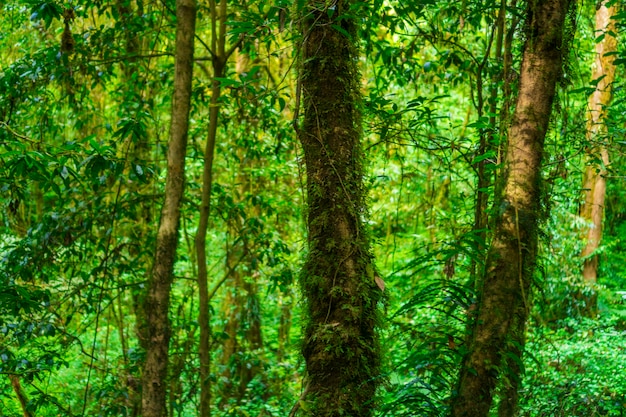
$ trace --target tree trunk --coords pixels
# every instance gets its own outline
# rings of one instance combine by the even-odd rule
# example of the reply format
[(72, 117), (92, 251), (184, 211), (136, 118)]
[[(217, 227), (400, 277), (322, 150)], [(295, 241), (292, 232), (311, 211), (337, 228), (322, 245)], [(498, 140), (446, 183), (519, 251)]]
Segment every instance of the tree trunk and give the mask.
[[(498, 417), (508, 417), (517, 415), (519, 396), (518, 392), (523, 370), (520, 364), (515, 358), (522, 358), (522, 352), (520, 347), (525, 345), (525, 310), (523, 308), (516, 313), (512, 326), (511, 337), (507, 346), (510, 352), (509, 356), (504, 359), (504, 368), (507, 372), (500, 385), (498, 412)], [(502, 59), (503, 64), (502, 75), (502, 105), (500, 111), (499, 129), (500, 135), (497, 153), (498, 155), (497, 162), (500, 166), (501, 151), (506, 141), (506, 132), (510, 123), (510, 113), (512, 97), (511, 84), (511, 74), (513, 39), (520, 18), (516, 14), (512, 18), (504, 39), (504, 49)], [(516, 0), (512, 0), (508, 7), (512, 9), (516, 7)], [(496, 190), (495, 195), (499, 194)]]
[(487, 256), (484, 279), (479, 294), (479, 306), (467, 352), (462, 364), (456, 396), (453, 400), (451, 414), (456, 417), (479, 417), (488, 415), (493, 399), (493, 393), (499, 378), (502, 359), (507, 352), (510, 338), (524, 341), (511, 333), (513, 329), (523, 332), (530, 302), (530, 284), (535, 266), (539, 215), (540, 211), (540, 174), (545, 135), (548, 127), (556, 85), (561, 72), (564, 22), (570, 8), (570, 0), (528, 2), (527, 21), (527, 38), (524, 50), (517, 104), (509, 132), (509, 142), (504, 175), (504, 189), (498, 201), (499, 212), (496, 218), (493, 241)]
[(519, 388), (521, 384), (521, 380), (524, 370), (521, 360), (523, 356), (523, 347), (525, 344), (525, 324), (527, 316), (526, 306), (523, 304), (518, 305), (512, 322), (508, 340), (505, 348), (508, 354), (503, 360), (504, 362), (504, 374), (501, 379), (498, 409), (498, 417), (514, 417), (518, 415), (519, 395)]
[[(602, 235), (605, 194), (606, 190), (606, 168), (609, 163), (609, 156), (605, 143), (607, 110), (612, 98), (612, 88), (615, 77), (615, 67), (614, 63), (617, 46), (615, 21), (611, 19), (616, 12), (616, 6), (606, 7), (606, 0), (596, 9), (596, 37), (603, 35), (603, 39), (596, 43), (596, 57), (592, 77), (592, 82), (597, 82), (595, 90), (589, 98), (589, 110), (587, 124), (587, 138), (589, 145), (587, 152), (588, 164), (585, 172), (583, 188), (585, 197), (581, 212), (582, 217), (589, 225), (586, 231), (586, 244), (581, 254), (583, 261), (583, 276), (585, 283), (593, 285), (597, 280), (598, 257), (595, 253), (599, 246)], [(597, 308), (597, 302), (595, 293), (586, 298), (586, 313), (590, 316), (595, 316)]]
[(307, 318), (302, 346), (308, 380), (307, 388), (297, 405), (305, 414), (319, 417), (332, 416), (353, 416), (366, 417), (373, 414), (373, 403), (379, 381), (380, 350), (376, 328), (382, 291), (376, 284), (375, 270), (363, 221), (365, 210), (361, 144), (360, 79), (357, 64), (359, 58), (356, 46), (357, 19), (354, 5), (345, 0), (330, 2), (309, 0), (302, 11), (301, 87), (303, 94), (304, 121), (297, 134), (304, 150), (307, 176), (308, 230), (308, 253), (300, 280), (306, 303), (305, 313)]
[(211, 358), (210, 346), (212, 330), (211, 331), (206, 248), (206, 238), (211, 206), (211, 195), (213, 179), (212, 171), (217, 133), (217, 124), (219, 117), (219, 99), (221, 95), (220, 83), (215, 77), (222, 77), (224, 68), (219, 57), (214, 57), (213, 63), (214, 77), (212, 84), (211, 97), (209, 113), (209, 126), (204, 158), (201, 204), (198, 230), (195, 240), (196, 253), (198, 264), (198, 274), (197, 278), (199, 293), (199, 314), (200, 340), (198, 353), (200, 362), (200, 417), (209, 417), (211, 413), (210, 409), (211, 399), (211, 382), (210, 378)]
[(23, 389), (20, 382), (20, 377), (15, 374), (9, 374), (9, 377), (11, 384), (21, 406), (24, 417), (33, 417), (32, 413), (28, 409), (28, 403), (29, 401), (26, 394)]
[(210, 313), (206, 253), (206, 237), (211, 205), (211, 195), (213, 179), (212, 171), (217, 133), (217, 128), (220, 112), (221, 83), (219, 79), (224, 76), (228, 59), (235, 50), (235, 45), (227, 51), (226, 46), (228, 7), (226, 0), (209, 0), (211, 27), (212, 82), (209, 115), (209, 125), (205, 152), (203, 173), (202, 198), (198, 231), (195, 241), (198, 264), (199, 312), (200, 342), (199, 347), (200, 371), (200, 417), (207, 417), (211, 416), (212, 386), (210, 377), (211, 363), (211, 357), (210, 346), (212, 335), (210, 320)]
[[(258, 287), (256, 282), (244, 281), (243, 288), (245, 291), (245, 303), (244, 310), (245, 314), (243, 322), (238, 324), (241, 326), (245, 324), (245, 344), (241, 345), (245, 354), (245, 362), (240, 360), (238, 364), (238, 376), (239, 380), (238, 389), (238, 397), (239, 401), (245, 400), (246, 391), (250, 382), (258, 375), (263, 375), (263, 340), (261, 314), (261, 304), (258, 293)], [(259, 275), (258, 273), (254, 273), (253, 277)]]
[(177, 22), (176, 39), (174, 90), (172, 102), (172, 110), (169, 147), (167, 156), (168, 166), (164, 200), (157, 235), (155, 259), (144, 303), (146, 354), (142, 382), (142, 417), (166, 417), (166, 383), (170, 334), (170, 324), (168, 314), (174, 263), (178, 241), (180, 209), (184, 188), (184, 173), (190, 109), (196, 8), (194, 0), (177, 0), (176, 5)]
[(278, 364), (285, 360), (286, 353), (289, 348), (291, 326), (292, 322), (292, 308), (293, 310), (292, 293), (290, 289), (286, 293), (279, 296), (280, 318), (278, 332), (278, 349), (276, 354)]
[[(480, 160), (473, 164), (476, 175), (476, 184), (473, 231), (476, 235), (477, 249), (481, 255), (485, 253), (485, 244), (487, 240), (489, 189), (495, 179), (495, 161), (486, 158), (488, 153), (494, 149), (496, 126), (496, 117), (498, 97), (498, 83), (503, 73), (493, 72), (490, 79), (488, 106), (489, 118), (489, 129), (480, 128), (477, 156)], [(496, 38), (494, 50), (494, 56), (497, 66), (502, 60), (502, 51), (506, 19), (506, 0), (501, 0), (497, 19), (494, 23), (493, 30)], [(482, 90), (483, 71), (487, 63), (491, 46), (490, 42), (485, 57), (477, 69), (476, 77), (477, 81), (477, 111), (479, 120), (483, 118), (484, 102)], [(471, 275), (473, 283), (477, 284), (476, 276), (484, 263), (484, 258), (479, 261), (472, 260)]]
[[(140, 52), (141, 42), (134, 19), (141, 17), (143, 13), (143, 5), (141, 1), (123, 0), (116, 0), (115, 4), (124, 38), (124, 45), (127, 58), (119, 63), (123, 76), (124, 112), (133, 116), (146, 111), (151, 97), (151, 89), (142, 89), (141, 71), (137, 56)], [(129, 249), (129, 254), (140, 264), (148, 265), (152, 262), (148, 242), (152, 242), (151, 229), (155, 211), (153, 202), (145, 198), (154, 183), (145, 184), (138, 179), (122, 184), (121, 195), (131, 196), (134, 201), (129, 208), (134, 211), (127, 225), (118, 228), (120, 234), (134, 244)], [(127, 393), (126, 404), (130, 417), (139, 415), (141, 407), (141, 397), (139, 391), (139, 374), (130, 370), (128, 356), (128, 335), (125, 324), (130, 321), (123, 311), (123, 306), (128, 302), (129, 294), (124, 290), (126, 282), (118, 276), (120, 289), (117, 298), (118, 312), (116, 316), (118, 333), (122, 349), (124, 365), (120, 370), (121, 375), (120, 379)], [(151, 161), (148, 131), (141, 135), (129, 135), (124, 145), (131, 172), (137, 173), (137, 166), (144, 167)], [(127, 313), (133, 315), (135, 326), (140, 323), (137, 317), (137, 311), (133, 309)], [(85, 137), (96, 127), (89, 123), (85, 125)]]
[[(247, 219), (262, 218), (263, 214), (257, 206), (247, 207), (248, 197), (262, 195), (263, 181), (250, 178), (249, 172), (252, 165), (252, 158), (242, 150), (238, 156), (241, 163), (234, 180), (235, 185), (231, 190), (234, 206), (227, 214), (227, 237), (232, 243), (227, 246), (226, 266), (229, 276), (227, 294), (223, 302), (223, 310), (226, 316), (226, 325), (225, 332), (230, 336), (224, 341), (221, 362), (224, 366), (223, 381), (221, 388), (222, 407), (226, 405), (230, 400), (238, 404), (245, 400), (247, 386), (262, 370), (260, 365), (263, 359), (262, 351), (263, 343), (261, 324), (261, 305), (255, 280), (259, 275), (257, 261), (259, 253), (258, 229)], [(248, 120), (246, 125), (251, 126), (255, 124), (256, 120)], [(245, 132), (249, 135), (254, 135), (254, 132)]]
[(245, 256), (243, 245), (237, 241), (236, 232), (232, 232), (232, 225), (228, 224), (229, 235), (232, 236), (233, 243), (228, 242), (226, 250), (226, 269), (228, 274), (226, 294), (222, 302), (222, 308), (225, 324), (223, 332), (228, 336), (222, 343), (222, 353), (220, 359), (220, 365), (222, 365), (221, 380), (218, 389), (220, 400), (219, 407), (225, 410), (230, 399), (236, 397), (234, 380), (237, 373), (233, 371), (231, 362), (235, 362), (239, 360), (236, 355), (240, 350), (238, 333), (242, 319), (242, 303), (244, 298), (241, 294), (243, 280), (238, 265)]

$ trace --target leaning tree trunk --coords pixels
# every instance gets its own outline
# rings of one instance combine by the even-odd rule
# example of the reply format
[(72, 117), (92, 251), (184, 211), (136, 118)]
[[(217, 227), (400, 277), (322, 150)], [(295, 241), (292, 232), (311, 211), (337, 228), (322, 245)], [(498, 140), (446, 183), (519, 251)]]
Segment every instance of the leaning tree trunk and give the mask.
[(504, 177), (504, 189), (500, 199), (493, 240), (487, 256), (484, 279), (479, 294), (479, 306), (467, 352), (462, 365), (456, 395), (453, 400), (451, 414), (456, 417), (476, 417), (487, 416), (492, 405), (493, 393), (498, 381), (503, 357), (510, 348), (509, 339), (523, 340), (517, 333), (524, 331), (529, 306), (530, 284), (535, 266), (540, 205), (540, 175), (544, 141), (549, 122), (556, 84), (561, 72), (564, 22), (570, 8), (571, 0), (539, 0), (528, 2), (527, 19), (527, 38), (524, 50), (517, 104), (508, 136), (509, 140)]
[(148, 288), (144, 304), (145, 327), (143, 335), (146, 353), (142, 382), (142, 417), (166, 417), (166, 383), (170, 334), (170, 324), (168, 314), (175, 256), (178, 243), (178, 233), (181, 201), (183, 196), (185, 159), (188, 133), (191, 92), (196, 8), (194, 0), (177, 0), (176, 5), (177, 20), (174, 87), (169, 145), (167, 158), (168, 166), (164, 201), (157, 235), (155, 261), (148, 283)]
[(301, 285), (306, 301), (306, 322), (302, 351), (306, 364), (308, 383), (298, 404), (303, 414), (319, 417), (330, 416), (370, 416), (373, 412), (373, 401), (379, 381), (380, 352), (376, 328), (379, 311), (377, 307), (382, 292), (376, 283), (382, 284), (375, 271), (363, 222), (365, 209), (361, 145), (360, 82), (356, 41), (357, 12), (349, 0), (331, 2), (308, 0), (302, 14), (301, 88), (303, 93), (304, 121), (297, 133), (304, 149), (307, 176), (308, 230), (308, 254), (301, 276)]
[[(595, 253), (601, 240), (606, 186), (606, 168), (609, 163), (609, 155), (605, 144), (607, 110), (612, 98), (612, 88), (615, 77), (615, 67), (614, 62), (617, 45), (615, 21), (612, 19), (616, 12), (616, 6), (607, 7), (606, 0), (596, 9), (596, 37), (603, 35), (602, 40), (596, 44), (596, 54), (595, 65), (592, 76), (592, 81), (597, 82), (595, 89), (589, 99), (589, 110), (587, 124), (587, 139), (590, 144), (587, 152), (589, 163), (586, 168), (583, 187), (585, 198), (581, 211), (581, 215), (589, 225), (586, 231), (586, 244), (581, 255), (584, 259), (583, 270), (583, 276), (585, 283), (593, 285), (597, 280), (598, 257)], [(588, 315), (595, 316), (597, 307), (597, 302), (595, 294), (585, 299), (587, 305), (585, 310)]]

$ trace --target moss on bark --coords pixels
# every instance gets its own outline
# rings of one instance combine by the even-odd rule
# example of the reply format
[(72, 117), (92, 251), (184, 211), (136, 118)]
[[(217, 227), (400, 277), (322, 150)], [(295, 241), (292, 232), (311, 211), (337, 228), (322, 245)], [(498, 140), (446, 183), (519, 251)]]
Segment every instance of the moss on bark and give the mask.
[(305, 359), (308, 379), (306, 394), (301, 401), (301, 409), (305, 414), (319, 416), (368, 416), (372, 414), (374, 398), (379, 379), (380, 351), (376, 329), (379, 313), (378, 304), (383, 293), (375, 284), (373, 263), (363, 222), (366, 212), (365, 206), (361, 144), (360, 79), (357, 64), (359, 56), (356, 44), (356, 12), (347, 1), (328, 2), (308, 1), (302, 13), (303, 30), (301, 83), (303, 95), (304, 120), (298, 134), (304, 150), (307, 172), (309, 251), (301, 276), (301, 285), (306, 299), (308, 322), (305, 329), (302, 350)]

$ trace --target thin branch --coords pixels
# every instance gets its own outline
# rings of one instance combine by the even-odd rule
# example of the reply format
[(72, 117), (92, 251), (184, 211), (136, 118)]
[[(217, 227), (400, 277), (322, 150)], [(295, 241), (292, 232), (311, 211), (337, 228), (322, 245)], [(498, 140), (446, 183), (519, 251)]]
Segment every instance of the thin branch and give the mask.
[(303, 391), (300, 396), (296, 401), (289, 414), (289, 417), (295, 417), (296, 414), (300, 407), (300, 402), (303, 401), (307, 394), (309, 390), (309, 383), (307, 383), (307, 385)]
[(7, 131), (13, 135), (18, 138), (26, 141), (33, 144), (37, 144), (39, 142), (37, 141), (32, 139), (13, 130), (8, 124), (4, 122), (0, 122), (0, 126), (4, 127)]
[(195, 58), (194, 61), (203, 60), (212, 60), (216, 55), (215, 53), (210, 46), (206, 44), (202, 38), (198, 35), (197, 34), (193, 36), (205, 47), (205, 49), (209, 52), (210, 56), (211, 57), (201, 58)]
[(244, 34), (240, 34), (240, 35), (237, 42), (233, 44), (229, 50), (225, 52), (224, 59), (224, 61), (227, 61), (228, 59), (234, 52), (243, 42), (245, 38)]
[(174, 54), (170, 52), (160, 52), (162, 53), (142, 54), (138, 54), (122, 56), (106, 59), (91, 59), (87, 61), (89, 62), (100, 63), (105, 64), (119, 62), (138, 58), (140, 59), (145, 58), (149, 59), (158, 57), (169, 56), (174, 56)]
[(56, 397), (50, 395), (45, 392), (40, 388), (34, 384), (30, 382), (30, 386), (34, 388), (40, 395), (46, 399), (46, 401), (54, 405), (60, 410), (68, 417), (75, 417), (76, 415), (72, 413), (70, 408), (67, 408), (60, 404)]

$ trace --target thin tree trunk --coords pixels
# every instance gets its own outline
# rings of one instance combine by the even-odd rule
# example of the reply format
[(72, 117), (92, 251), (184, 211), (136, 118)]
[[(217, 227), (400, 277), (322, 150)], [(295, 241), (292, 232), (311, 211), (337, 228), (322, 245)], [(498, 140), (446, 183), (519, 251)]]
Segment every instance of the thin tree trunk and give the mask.
[[(210, 346), (211, 334), (206, 251), (206, 239), (211, 203), (211, 192), (213, 179), (212, 170), (217, 132), (217, 124), (219, 116), (219, 98), (221, 94), (220, 82), (214, 78), (212, 85), (212, 93), (209, 112), (209, 126), (204, 161), (202, 191), (202, 202), (200, 208), (200, 214), (198, 230), (195, 241), (196, 253), (198, 264), (199, 316), (200, 338), (199, 350), (200, 368), (200, 417), (210, 417), (211, 391), (210, 369), (211, 365)], [(218, 59), (213, 60), (214, 77), (221, 77), (223, 73), (223, 67)]]
[(211, 46), (213, 78), (212, 82), (208, 132), (205, 150), (204, 161), (201, 204), (198, 231), (195, 241), (198, 264), (199, 315), (200, 339), (199, 349), (200, 371), (200, 410), (199, 417), (209, 417), (211, 413), (211, 394), (212, 386), (210, 377), (211, 363), (211, 354), (210, 349), (212, 333), (210, 322), (210, 299), (208, 287), (208, 278), (206, 254), (206, 237), (211, 205), (211, 194), (213, 179), (212, 171), (217, 133), (217, 126), (219, 118), (221, 90), (220, 78), (224, 76), (227, 61), (234, 51), (236, 47), (226, 50), (226, 36), (227, 4), (226, 0), (219, 1), (219, 8), (215, 0), (209, 0), (211, 24)]
[[(250, 382), (262, 370), (257, 364), (263, 359), (261, 354), (263, 345), (260, 311), (261, 307), (256, 283), (248, 281), (248, 277), (243, 274), (244, 270), (249, 272), (253, 278), (258, 274), (252, 264), (250, 250), (247, 246), (255, 243), (246, 241), (242, 234), (247, 233), (237, 219), (230, 219), (229, 233), (234, 241), (233, 245), (227, 248), (227, 268), (230, 272), (228, 293), (223, 302), (223, 310), (226, 316), (226, 325), (224, 332), (228, 334), (228, 339), (224, 341), (221, 362), (224, 367), (223, 377), (224, 381), (221, 390), (222, 406), (225, 407), (229, 401), (235, 401), (238, 405), (244, 400), (247, 387)], [(236, 227), (233, 223), (238, 223)]]
[(11, 384), (21, 406), (24, 417), (33, 417), (33, 416), (28, 409), (28, 399), (21, 385), (19, 375), (9, 374), (9, 377)]
[[(487, 416), (492, 404), (494, 390), (500, 376), (500, 366), (507, 349), (512, 328), (524, 331), (530, 300), (530, 284), (535, 266), (539, 215), (540, 211), (540, 174), (545, 135), (548, 128), (556, 84), (561, 73), (564, 22), (570, 8), (571, 0), (554, 0), (548, 1), (528, 2), (527, 38), (524, 50), (517, 104), (510, 129), (503, 194), (498, 200), (499, 206), (493, 241), (487, 257), (483, 287), (480, 292), (479, 305), (467, 353), (462, 363), (456, 395), (452, 403), (451, 415), (455, 417), (478, 417)], [(519, 325), (513, 324), (517, 320), (521, 321)]]
[(358, 53), (356, 46), (358, 11), (350, 1), (323, 2), (308, 0), (302, 11), (301, 85), (303, 94), (304, 121), (297, 134), (304, 150), (307, 176), (308, 229), (308, 254), (301, 275), (301, 286), (305, 297), (307, 322), (303, 333), (302, 352), (305, 359), (308, 383), (303, 395), (292, 412), (299, 406), (303, 414), (319, 417), (336, 416), (368, 417), (374, 413), (374, 400), (379, 381), (380, 350), (376, 328), (379, 312), (377, 306), (383, 292), (375, 282), (383, 283), (376, 275), (363, 222), (365, 210), (361, 143), (360, 79), (357, 67)]
[[(495, 170), (493, 168), (496, 163), (485, 158), (489, 152), (494, 149), (494, 133), (496, 129), (496, 119), (498, 88), (499, 74), (495, 71), (490, 78), (490, 95), (488, 100), (489, 108), (489, 130), (481, 129), (477, 154), (482, 159), (475, 164), (477, 179), (475, 198), (474, 222), (473, 229), (478, 241), (477, 246), (478, 252), (482, 254), (485, 252), (485, 244), (487, 240), (487, 235), (489, 192), (488, 188), (493, 184)], [(494, 29), (496, 41), (495, 42), (494, 57), (497, 65), (502, 59), (502, 49), (506, 19), (506, 0), (501, 0), (500, 7)], [(478, 285), (477, 277), (482, 269), (483, 263), (472, 260), (471, 272), (474, 286)], [(481, 81), (477, 83), (477, 87), (482, 86), (482, 74), (489, 55), (487, 54), (478, 69), (477, 79)], [(477, 92), (479, 105), (477, 109), (479, 120), (483, 115), (483, 105), (482, 92)], [(487, 169), (489, 164), (491, 169)]]
[(177, 0), (176, 5), (177, 22), (175, 62), (175, 73), (169, 148), (167, 157), (168, 167), (165, 189), (165, 196), (157, 235), (155, 260), (152, 272), (149, 278), (147, 294), (144, 302), (146, 353), (142, 382), (142, 417), (166, 417), (166, 383), (170, 334), (169, 310), (171, 285), (173, 280), (173, 270), (178, 240), (180, 209), (184, 188), (184, 174), (190, 110), (196, 7), (194, 0)]
[(239, 401), (244, 400), (248, 384), (258, 375), (262, 375), (263, 347), (262, 322), (261, 319), (261, 304), (259, 299), (257, 282), (244, 281), (243, 287), (245, 291), (245, 304), (244, 310), (245, 314), (244, 321), (246, 324), (244, 352), (247, 353), (246, 357), (246, 361), (238, 364), (239, 382), (239, 388), (238, 397)]
[[(498, 417), (509, 417), (517, 415), (519, 395), (518, 391), (523, 370), (519, 362), (513, 358), (522, 358), (521, 346), (525, 345), (525, 306), (521, 306), (522, 308), (517, 311), (510, 332), (512, 336), (507, 345), (510, 355), (504, 359), (504, 367), (507, 371), (500, 385), (498, 412)], [(509, 27), (504, 38), (503, 65), (502, 75), (503, 83), (501, 99), (502, 104), (500, 112), (499, 128), (500, 132), (497, 163), (500, 166), (500, 154), (506, 140), (506, 133), (510, 120), (510, 112), (512, 91), (511, 90), (511, 74), (513, 38), (519, 19), (517, 15), (512, 17)], [(512, 0), (510, 6), (513, 10), (516, 6), (516, 0)], [(496, 190), (495, 195), (500, 195)], [(496, 178), (495, 184), (499, 183)]]
[[(125, 52), (128, 58), (120, 63), (126, 90), (124, 92), (126, 105), (132, 103), (132, 111), (137, 112), (145, 110), (150, 92), (141, 89), (142, 80), (138, 77), (139, 67), (136, 56), (139, 55), (141, 42), (137, 31), (133, 24), (133, 19), (143, 14), (143, 6), (141, 1), (123, 0), (116, 0), (116, 7), (124, 37)], [(148, 186), (142, 184), (142, 181), (130, 181), (122, 188), (122, 195), (126, 194), (134, 196), (141, 203), (134, 205), (136, 211), (131, 227), (124, 227), (122, 233), (136, 244), (131, 249), (130, 254), (137, 262), (149, 264), (151, 261), (149, 251), (143, 251), (139, 248), (144, 248), (149, 237), (154, 208), (152, 203), (147, 203), (143, 198), (139, 199), (142, 194), (146, 194)], [(127, 392), (126, 403), (130, 416), (137, 416), (141, 408), (141, 397), (138, 391), (139, 379), (136, 372), (132, 372), (128, 362), (127, 352), (128, 348), (126, 328), (124, 324), (130, 320), (124, 315), (122, 307), (126, 301), (125, 287), (121, 284), (117, 299), (118, 311), (116, 318), (118, 323), (117, 328), (123, 352), (124, 367), (120, 370), (122, 375), (120, 379)], [(137, 173), (136, 160), (140, 166), (150, 161), (148, 135), (147, 131), (142, 137), (133, 136), (126, 138), (126, 144), (128, 157), (127, 162), (132, 161), (131, 171)], [(87, 130), (96, 128), (86, 124)], [(135, 312), (134, 323), (139, 323)]]
[[(605, 144), (607, 110), (612, 98), (612, 88), (615, 77), (615, 67), (614, 63), (617, 46), (615, 22), (612, 18), (616, 12), (616, 6), (606, 7), (606, 0), (596, 9), (596, 37), (603, 35), (603, 39), (596, 43), (596, 58), (591, 81), (598, 81), (595, 90), (589, 98), (589, 109), (587, 125), (587, 139), (590, 144), (587, 152), (588, 164), (586, 168), (583, 187), (585, 198), (581, 211), (582, 216), (590, 226), (586, 230), (586, 244), (581, 254), (584, 260), (583, 269), (583, 276), (585, 283), (593, 285), (597, 280), (598, 257), (595, 253), (599, 246), (602, 237), (604, 206), (606, 190), (606, 168), (609, 163), (609, 155)], [(595, 293), (585, 300), (587, 304), (585, 311), (589, 316), (596, 316), (597, 302)]]
[(278, 349), (276, 354), (278, 363), (283, 362), (286, 355), (287, 349), (289, 349), (290, 335), (292, 320), (292, 312), (293, 306), (291, 289), (287, 293), (280, 295), (279, 299), (280, 313), (280, 318), (278, 332)]
[(222, 310), (225, 317), (225, 324), (223, 332), (228, 336), (222, 343), (222, 352), (220, 360), (223, 370), (221, 374), (221, 381), (218, 392), (221, 399), (219, 404), (220, 408), (225, 409), (229, 399), (235, 397), (234, 390), (234, 379), (237, 372), (232, 372), (231, 361), (237, 361), (236, 354), (240, 349), (238, 336), (240, 323), (242, 314), (242, 297), (240, 293), (242, 285), (242, 279), (238, 265), (240, 260), (244, 259), (243, 246), (235, 236), (237, 232), (233, 232), (232, 223), (228, 223), (229, 236), (233, 236), (233, 242), (227, 241), (226, 254), (226, 268), (228, 274), (226, 294), (222, 302)]
[[(131, 27), (134, 12), (131, 0), (117, 0), (115, 5), (120, 16), (119, 18), (122, 24), (125, 41), (125, 47), (127, 55), (126, 59), (120, 63), (125, 78), (127, 82), (131, 80), (133, 74), (137, 69), (135, 63), (137, 60), (136, 56), (139, 52), (140, 41), (137, 32)], [(136, 87), (136, 84), (130, 84), (131, 88)]]
[[(513, 73), (512, 69), (513, 53), (513, 38), (517, 31), (517, 27), (519, 23), (519, 18), (517, 14), (512, 17), (510, 26), (507, 31), (504, 39), (503, 64), (502, 75), (503, 83), (501, 100), (502, 104), (500, 112), (500, 120), (499, 129), (500, 137), (498, 141), (496, 164), (500, 166), (502, 159), (502, 153), (506, 140), (506, 136), (510, 121), (510, 115), (512, 96)], [(508, 8), (515, 9), (517, 5), (517, 0), (512, 0)], [(500, 172), (499, 168), (494, 176), (498, 177)], [(498, 187), (493, 194), (499, 195)], [(501, 182), (495, 181), (496, 188)]]
[[(261, 328), (260, 302), (256, 283), (251, 281), (259, 275), (255, 261), (258, 244), (256, 235), (259, 231), (249, 225), (246, 220), (263, 215), (257, 207), (245, 207), (245, 214), (233, 208), (227, 215), (227, 233), (232, 244), (227, 245), (226, 267), (230, 277), (227, 281), (229, 288), (223, 304), (226, 320), (225, 332), (230, 336), (224, 341), (221, 362), (224, 366), (223, 383), (221, 390), (222, 406), (234, 400), (238, 405), (244, 400), (248, 384), (261, 370), (258, 364), (262, 361), (261, 351), (263, 344)], [(241, 162), (240, 167), (234, 179), (235, 186), (231, 193), (235, 204), (245, 204), (249, 195), (259, 195), (263, 181), (254, 181), (245, 173), (249, 171), (251, 159), (245, 152), (240, 152), (238, 157)], [(256, 121), (248, 120), (247, 126), (253, 126)], [(254, 132), (245, 132), (251, 136)]]

